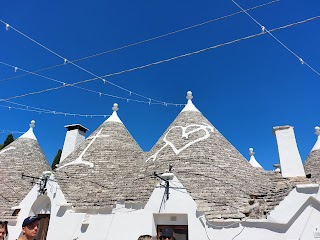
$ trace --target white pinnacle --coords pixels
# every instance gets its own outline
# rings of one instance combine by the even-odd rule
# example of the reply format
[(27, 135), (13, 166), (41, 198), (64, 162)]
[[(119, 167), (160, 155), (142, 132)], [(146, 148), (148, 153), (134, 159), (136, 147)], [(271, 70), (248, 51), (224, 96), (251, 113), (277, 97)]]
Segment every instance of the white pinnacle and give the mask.
[(36, 121), (32, 120), (29, 125), (30, 128), (34, 128), (35, 126), (35, 122)]
[(116, 104), (115, 102), (112, 108), (113, 112), (112, 115), (104, 122), (115, 122), (122, 123), (122, 122), (118, 116), (117, 113), (118, 109), (119, 110), (117, 102)]
[(199, 112), (199, 111), (194, 105), (192, 102), (193, 96), (192, 97), (192, 93), (193, 92), (189, 91), (188, 90), (186, 98), (188, 101), (187, 103), (181, 112), (190, 111), (195, 111)]
[(113, 111), (118, 111), (119, 110), (117, 102), (116, 104), (115, 102), (112, 108)]
[(316, 142), (314, 146), (311, 151), (319, 150), (320, 148), (320, 127), (316, 126), (315, 129), (315, 133), (318, 137)]
[(255, 153), (253, 152), (253, 148), (249, 148), (249, 152), (250, 158), (249, 163), (254, 167), (258, 168), (262, 168), (262, 167), (256, 160), (254, 156)]
[(37, 139), (34, 134), (33, 131), (34, 126), (35, 128), (35, 122), (36, 121), (32, 120), (29, 125), (29, 127), (30, 127), (28, 131), (18, 138), (25, 138), (37, 140)]
[(192, 100), (193, 96), (192, 97), (192, 93), (193, 92), (189, 91), (187, 93), (186, 99), (191, 100)]
[(252, 156), (254, 155), (253, 148), (249, 148), (249, 155)]

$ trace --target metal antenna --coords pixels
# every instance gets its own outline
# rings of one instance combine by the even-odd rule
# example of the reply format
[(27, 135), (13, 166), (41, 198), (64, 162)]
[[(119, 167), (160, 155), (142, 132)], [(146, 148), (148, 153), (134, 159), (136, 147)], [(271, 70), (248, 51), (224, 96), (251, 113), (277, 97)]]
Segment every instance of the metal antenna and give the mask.
[[(39, 185), (39, 189), (38, 192), (42, 194), (45, 194), (47, 190), (46, 186), (49, 179), (49, 176), (42, 176), (41, 178), (32, 176), (24, 175), (26, 174), (22, 173), (22, 177), (21, 177), (22, 179), (27, 178), (29, 178), (33, 179), (31, 181), (32, 184), (37, 184)], [(41, 181), (37, 182), (35, 181), (36, 179)]]
[(169, 198), (169, 181), (156, 174), (156, 172), (154, 172), (154, 176), (160, 179), (165, 182), (166, 182), (165, 191), (167, 201)]

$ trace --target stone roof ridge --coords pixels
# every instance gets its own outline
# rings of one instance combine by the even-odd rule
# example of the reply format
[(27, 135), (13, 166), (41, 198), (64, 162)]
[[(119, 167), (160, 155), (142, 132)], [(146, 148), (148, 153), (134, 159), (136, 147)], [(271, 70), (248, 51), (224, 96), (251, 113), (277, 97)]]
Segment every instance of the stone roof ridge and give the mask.
[(193, 92), (189, 91), (188, 90), (187, 95), (186, 97), (188, 101), (187, 103), (181, 112), (189, 111), (193, 111), (200, 112), (195, 106), (192, 101), (193, 95), (192, 97), (192, 93)]
[(37, 139), (33, 132), (33, 128), (35, 127), (35, 122), (36, 121), (32, 120), (29, 125), (30, 126), (29, 130), (19, 137), (20, 138), (25, 138), (30, 139), (37, 140)]
[(253, 148), (249, 148), (249, 153), (250, 157), (249, 162), (253, 167), (264, 169), (263, 168), (258, 162), (255, 158), (254, 156), (255, 152), (253, 152)]
[(112, 108), (113, 112), (112, 115), (104, 122), (116, 122), (121, 123), (123, 124), (119, 117), (118, 118), (117, 111), (119, 110), (117, 102), (116, 104), (115, 102)]
[(318, 137), (317, 136), (317, 140), (311, 151), (311, 152), (316, 150), (320, 150), (320, 127), (318, 126), (316, 126), (315, 129), (315, 133)]

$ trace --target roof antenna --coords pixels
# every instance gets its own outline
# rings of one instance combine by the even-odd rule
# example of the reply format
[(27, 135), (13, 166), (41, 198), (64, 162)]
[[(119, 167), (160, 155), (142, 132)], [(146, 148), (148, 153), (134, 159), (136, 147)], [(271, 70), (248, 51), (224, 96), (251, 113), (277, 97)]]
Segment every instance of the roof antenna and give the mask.
[[(22, 179), (27, 178), (32, 179), (31, 184), (35, 184), (39, 185), (38, 193), (45, 194), (47, 190), (47, 184), (50, 179), (51, 173), (50, 171), (46, 171), (44, 172), (43, 172), (41, 177), (37, 177), (26, 175), (23, 172), (21, 178)], [(39, 181), (36, 181), (37, 180)]]
[(165, 190), (166, 200), (170, 199), (169, 198), (169, 180), (165, 179), (160, 176), (155, 172), (154, 171), (154, 176), (160, 179), (166, 183)]

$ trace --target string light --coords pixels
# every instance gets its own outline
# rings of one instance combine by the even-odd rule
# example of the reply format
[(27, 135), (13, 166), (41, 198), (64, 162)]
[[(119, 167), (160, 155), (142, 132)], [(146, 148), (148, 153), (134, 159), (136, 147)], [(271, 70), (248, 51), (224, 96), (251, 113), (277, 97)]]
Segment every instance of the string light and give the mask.
[[(15, 28), (11, 27), (12, 29), (33, 42), (39, 46), (45, 49), (58, 57), (63, 59), (65, 64), (68, 62), (66, 58), (63, 57), (57, 53), (47, 47), (28, 36)], [(80, 69), (85, 72), (90, 74), (97, 78), (102, 79), (101, 77), (86, 69), (78, 65), (73, 62), (70, 62), (72, 65)], [(125, 91), (130, 92), (129, 90), (122, 87), (106, 80), (106, 82), (116, 87)], [(133, 93), (134, 94), (138, 96), (144, 98), (148, 98), (144, 96), (139, 94)], [(161, 102), (162, 101), (154, 100), (155, 101), (159, 102), (161, 103)], [(167, 104), (164, 102), (162, 102), (163, 104)], [(1, 19), (0, 21), (4, 23)], [(274, 2), (276, 2), (275, 0)]]
[(231, 1), (248, 16), (256, 23), (262, 28), (263, 27), (266, 32), (271, 36), (286, 49), (298, 59), (301, 63), (306, 65), (308, 67), (314, 72), (318, 75), (320, 76), (320, 73), (310, 66), (310, 65), (303, 61), (301, 57), (300, 57), (283, 43), (261, 24), (253, 17), (244, 9), (234, 0)]
[(300, 64), (304, 64), (304, 62), (302, 58), (299, 58), (299, 61), (302, 63)]
[[(11, 27), (12, 29), (18, 33), (31, 41), (42, 48), (43, 48), (51, 53), (56, 56), (64, 60), (67, 60), (59, 54), (45, 46), (32, 38), (25, 34), (13, 27)], [(99, 79), (104, 80), (109, 84), (118, 88), (125, 91), (129, 92), (129, 90), (111, 82), (107, 80), (106, 80), (90, 71), (72, 62), (69, 63), (81, 70)], [(148, 98), (144, 96), (133, 92), (132, 93), (143, 98)], [(164, 103), (158, 100), (153, 100), (160, 103)], [(1, 19), (0, 21), (3, 22)]]
[[(113, 49), (99, 53), (88, 56), (78, 59), (70, 61), (71, 62), (76, 62), (95, 57), (106, 54), (124, 49), (148, 42), (166, 37), (174, 34), (188, 30), (205, 25), (211, 23), (227, 18), (232, 17), (238, 14), (242, 13), (242, 11), (239, 11), (213, 19), (200, 23), (187, 27), (171, 32), (160, 35), (134, 43), (129, 44), (124, 46)], [(262, 4), (246, 9), (246, 11), (250, 11), (256, 9), (272, 4), (279, 2), (281, 0), (274, 0), (269, 2)], [(34, 71), (35, 72), (39, 72), (47, 70), (65, 65), (65, 61), (63, 64), (59, 64)], [(10, 78), (3, 79), (2, 81), (8, 80), (14, 78), (24, 76), (28, 74), (23, 74), (25, 75), (21, 75)], [(1, 19), (0, 22), (4, 23), (5, 24)]]
[(72, 116), (85, 117), (89, 116), (92, 117), (102, 117), (106, 118), (106, 116), (110, 116), (111, 115), (99, 114), (83, 114), (73, 113), (63, 112), (45, 109), (26, 105), (17, 103), (10, 101), (5, 101), (8, 103), (19, 106), (21, 107), (17, 107), (11, 106), (0, 105), (0, 107), (11, 109), (26, 111), (41, 113), (52, 114), (57, 115)]
[[(253, 38), (258, 37), (264, 34), (265, 33), (259, 33), (250, 35), (227, 42), (226, 42), (212, 46), (195, 51), (180, 55), (170, 58), (166, 59), (140, 66), (129, 69), (124, 70), (117, 72), (101, 76), (102, 78), (106, 78), (117, 75), (142, 69), (167, 62), (168, 62), (189, 56), (218, 48), (236, 43), (241, 41), (246, 40)], [(312, 21), (316, 20), (320, 18), (320, 16), (316, 16), (307, 19), (289, 24), (276, 28), (270, 30), (266, 30), (269, 32), (273, 32), (291, 27), (311, 21)], [(91, 79), (90, 79), (75, 83), (76, 84), (80, 84), (98, 80), (98, 78), (93, 78)], [(168, 103), (169, 105), (173, 103)]]
[[(0, 102), (3, 101), (19, 98), (31, 95), (39, 94), (45, 92), (49, 91), (56, 90), (66, 87), (73, 87), (82, 90), (87, 91), (92, 93), (97, 94), (100, 96), (104, 95), (105, 96), (119, 99), (126, 100), (127, 100), (127, 98), (119, 96), (109, 94), (100, 92), (90, 89), (78, 86), (77, 86), (74, 84), (68, 84), (59, 80), (42, 75), (20, 68), (19, 68), (21, 71), (26, 72), (45, 79), (62, 84), (62, 86), (55, 87), (46, 89), (40, 91), (34, 92), (29, 93), (11, 97), (4, 99), (0, 99)], [(9, 64), (4, 62), (0, 62), (0, 64), (10, 67), (17, 68)], [(131, 101), (141, 103), (146, 103), (148, 102), (141, 101), (134, 99), (130, 99)], [(163, 102), (153, 99), (155, 101), (159, 102), (158, 104), (162, 103)]]
[(0, 130), (0, 133), (7, 133), (5, 134), (10, 133), (15, 134), (13, 133), (23, 134), (24, 132), (19, 131), (5, 130)]
[[(264, 33), (255, 34), (240, 38), (227, 42), (209, 47), (196, 51), (181, 55), (167, 59), (151, 63), (137, 67), (120, 71), (106, 75), (100, 77), (104, 78), (122, 74), (128, 72), (134, 71), (136, 70), (145, 68), (162, 63), (167, 62), (188, 56), (217, 48), (236, 43), (241, 41), (250, 39), (256, 37), (260, 36)], [(307, 19), (289, 24), (276, 28), (269, 30), (267, 30), (269, 33), (295, 26), (301, 24), (311, 21), (316, 20), (320, 18), (320, 16), (316, 16)], [(13, 99), (41, 93), (54, 90), (60, 89), (62, 87), (55, 87), (41, 90), (36, 92), (32, 92), (25, 94), (20, 95), (11, 97), (6, 99), (0, 99), (0, 101)], [(92, 78), (85, 80), (81, 81), (70, 84), (67, 86), (72, 86), (97, 80), (100, 78)], [(136, 102), (150, 104), (148, 105), (155, 104), (160, 104), (162, 103), (147, 101), (141, 101), (133, 99), (129, 100)], [(117, 98), (117, 96), (106, 94), (108, 96)], [(166, 103), (169, 105), (176, 105), (173, 103)], [(126, 100), (126, 98), (118, 97), (120, 99)], [(184, 106), (184, 104), (177, 104), (180, 106)], [(319, 75), (314, 69), (311, 70), (315, 71)]]

